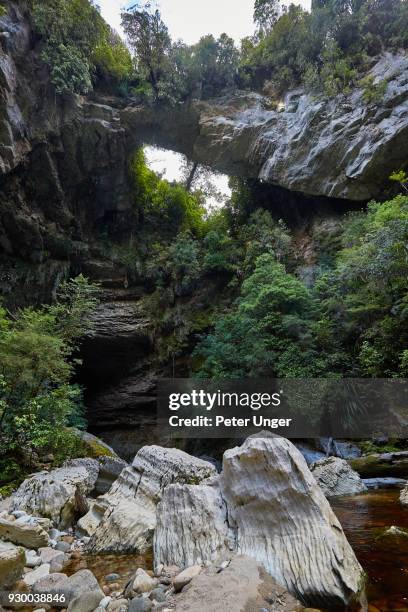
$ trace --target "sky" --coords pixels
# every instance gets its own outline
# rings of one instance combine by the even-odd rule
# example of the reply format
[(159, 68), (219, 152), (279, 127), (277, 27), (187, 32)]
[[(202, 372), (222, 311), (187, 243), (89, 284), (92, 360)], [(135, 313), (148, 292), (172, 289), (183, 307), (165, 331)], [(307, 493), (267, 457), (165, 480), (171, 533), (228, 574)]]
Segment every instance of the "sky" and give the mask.
[[(189, 44), (197, 42), (201, 36), (211, 33), (216, 36), (225, 32), (237, 41), (248, 35), (252, 34), (254, 28), (252, 18), (254, 0), (156, 0), (158, 6), (173, 39), (182, 39)], [(97, 0), (104, 17), (116, 30), (120, 31), (120, 11), (123, 6), (136, 3), (136, 1), (130, 2), (126, 0)], [(310, 8), (310, 0), (296, 0), (306, 8)]]

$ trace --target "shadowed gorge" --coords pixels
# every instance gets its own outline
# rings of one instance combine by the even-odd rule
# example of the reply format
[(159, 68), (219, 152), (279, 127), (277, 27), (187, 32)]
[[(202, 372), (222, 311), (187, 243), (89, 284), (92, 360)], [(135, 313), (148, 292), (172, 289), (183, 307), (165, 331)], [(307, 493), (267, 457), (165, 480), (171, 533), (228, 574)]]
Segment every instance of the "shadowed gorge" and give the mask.
[[(119, 10), (115, 2), (81, 0), (0, 0), (0, 591), (25, 594), (24, 610), (57, 609), (77, 612), (333, 612), (407, 612), (407, 433), (406, 405), (390, 406), (394, 428), (357, 391), (353, 379), (397, 381), (403, 395), (408, 371), (408, 0), (313, 0), (310, 9), (273, 0), (249, 0), (254, 19), (239, 42), (226, 33), (206, 34), (191, 44), (178, 40), (163, 17), (165, 4), (136, 3)], [(278, 397), (284, 380), (312, 384), (312, 407), (299, 392), (282, 408), (302, 426), (313, 421), (320, 437), (295, 439), (274, 418), (257, 420), (271, 430), (255, 436), (232, 420), (231, 439), (181, 435), (157, 424), (158, 383), (164, 379), (192, 379), (193, 389), (208, 379), (218, 385), (272, 380)], [(344, 439), (360, 417), (374, 429), (362, 439)], [(105, 19), (108, 7), (121, 22), (120, 34)], [(221, 0), (213, 18), (215, 32), (228, 3)], [(340, 396), (333, 397), (329, 381), (339, 382)], [(242, 18), (238, 9), (227, 16), (231, 25)], [(182, 3), (173, 3), (175, 14), (183, 21)], [(159, 147), (158, 162), (149, 155), (149, 148)], [(216, 414), (203, 404), (198, 408), (210, 418)], [(16, 609), (0, 598), (0, 611)], [(323, 417), (313, 412), (321, 401)]]

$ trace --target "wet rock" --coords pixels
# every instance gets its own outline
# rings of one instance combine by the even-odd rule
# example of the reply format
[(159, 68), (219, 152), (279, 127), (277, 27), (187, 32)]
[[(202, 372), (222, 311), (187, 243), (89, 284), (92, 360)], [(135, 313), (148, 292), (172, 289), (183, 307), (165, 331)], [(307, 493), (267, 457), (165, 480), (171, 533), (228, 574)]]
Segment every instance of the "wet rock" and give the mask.
[(173, 586), (176, 593), (181, 591), (187, 584), (189, 584), (194, 577), (199, 575), (202, 570), (201, 566), (196, 565), (188, 568), (184, 570), (173, 579)]
[(408, 451), (398, 451), (400, 452), (376, 453), (349, 460), (351, 467), (363, 478), (375, 478), (390, 477), (405, 478), (408, 471)]
[(20, 523), (17, 521), (8, 520), (4, 518), (0, 518), (0, 537), (15, 544), (20, 544), (30, 549), (34, 548), (35, 549), (47, 545), (49, 540), (48, 534), (39, 524), (33, 523), (35, 524)]
[(24, 549), (16, 546), (11, 543), (1, 542), (0, 540), (0, 588), (7, 588), (13, 586), (15, 582), (20, 579), (23, 574), (25, 563), (25, 554)]
[(402, 505), (408, 506), (408, 483), (402, 490), (400, 494), (400, 498), (399, 498)]
[(124, 470), (106, 495), (97, 499), (91, 510), (92, 516), (87, 515), (84, 520), (99, 522), (86, 548), (89, 553), (110, 552), (145, 552), (151, 545), (153, 533), (156, 526), (156, 507), (166, 486), (174, 482), (199, 482), (216, 472), (212, 464), (190, 456), (182, 451), (154, 446), (145, 446), (137, 454), (132, 465)]
[(93, 489), (99, 473), (99, 465), (97, 461), (92, 459), (78, 459), (68, 463), (64, 467), (55, 469), (50, 472), (41, 472), (25, 480), (14, 495), (12, 509), (22, 509), (37, 515), (50, 518), (57, 527), (64, 528), (72, 524), (77, 512), (81, 508), (83, 500)]
[(355, 472), (345, 460), (337, 457), (329, 457), (318, 461), (311, 466), (312, 473), (323, 492), (326, 497), (330, 497), (342, 495), (350, 495), (365, 492), (367, 489), (357, 472)]
[(363, 481), (367, 489), (374, 489), (395, 488), (399, 488), (404, 485), (406, 481), (403, 479), (391, 477), (384, 477), (382, 478), (364, 478)]

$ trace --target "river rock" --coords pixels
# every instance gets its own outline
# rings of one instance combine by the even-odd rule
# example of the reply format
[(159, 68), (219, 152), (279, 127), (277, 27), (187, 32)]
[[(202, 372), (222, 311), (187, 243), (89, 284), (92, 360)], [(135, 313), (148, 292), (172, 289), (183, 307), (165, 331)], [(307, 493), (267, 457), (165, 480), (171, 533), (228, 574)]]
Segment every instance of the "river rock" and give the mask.
[(303, 610), (303, 606), (283, 587), (277, 584), (255, 560), (245, 556), (238, 556), (233, 559), (228, 567), (220, 573), (216, 566), (211, 566), (205, 569), (193, 578), (188, 588), (172, 599), (175, 612), (223, 612), (227, 610), (233, 612), (258, 612), (262, 609), (283, 612), (297, 612)]
[(124, 469), (107, 494), (99, 498), (91, 510), (92, 516), (86, 516), (85, 521), (95, 522), (102, 517), (86, 548), (89, 553), (110, 552), (135, 552), (144, 553), (151, 545), (153, 532), (156, 526), (156, 507), (166, 486), (175, 482), (188, 483), (197, 483), (217, 472), (211, 463), (193, 457), (178, 449), (171, 449), (154, 446), (145, 446), (138, 452), (131, 467)]
[(12, 543), (0, 541), (0, 588), (11, 588), (22, 576), (25, 564), (25, 553), (23, 548), (15, 546)]
[(399, 452), (376, 453), (349, 460), (351, 467), (363, 478), (395, 477), (406, 478), (408, 471), (408, 451), (397, 451)]
[(199, 575), (203, 568), (199, 565), (195, 565), (190, 567), (189, 567), (184, 570), (176, 576), (173, 580), (173, 586), (176, 593), (181, 591), (186, 585), (190, 583), (195, 576)]
[(103, 592), (95, 590), (82, 593), (73, 599), (69, 604), (68, 608), (68, 612), (93, 612), (98, 606), (104, 597)]
[(206, 484), (194, 485), (176, 484), (168, 486), (165, 490), (157, 512), (157, 525), (154, 537), (154, 556), (156, 573), (161, 564), (169, 565), (176, 564), (182, 567), (201, 565), (205, 562), (213, 562), (218, 558), (229, 554), (235, 549), (235, 534), (228, 524), (227, 508), (219, 487), (217, 478), (210, 485)]
[(408, 483), (402, 490), (400, 494), (400, 501), (402, 505), (408, 506)]
[(315, 462), (311, 467), (312, 473), (323, 492), (326, 497), (330, 497), (344, 495), (350, 495), (365, 492), (367, 488), (361, 479), (357, 472), (355, 472), (345, 460), (337, 457), (329, 457)]
[(50, 571), (50, 564), (46, 563), (39, 566), (35, 569), (29, 572), (24, 576), (23, 580), (27, 586), (33, 586), (37, 581), (43, 578), (48, 575), (49, 575)]
[(157, 579), (153, 578), (145, 571), (140, 567), (136, 572), (135, 576), (132, 583), (132, 589), (134, 592), (139, 594), (151, 592), (157, 585), (158, 583)]
[(0, 537), (15, 544), (22, 545), (30, 549), (36, 549), (47, 545), (49, 541), (48, 533), (37, 523), (32, 524), (22, 523), (16, 521), (12, 521), (5, 518), (0, 518)]
[(99, 465), (97, 461), (92, 459), (79, 459), (68, 463), (64, 466), (48, 472), (41, 472), (25, 480), (20, 486), (13, 498), (12, 509), (23, 509), (33, 514), (50, 518), (57, 527), (64, 528), (72, 524), (76, 514), (82, 506), (82, 501), (93, 489), (99, 473)]
[(83, 569), (68, 577), (62, 573), (54, 573), (36, 582), (33, 587), (33, 592), (39, 594), (49, 593), (49, 594), (62, 596), (62, 600), (58, 602), (53, 602), (53, 607), (63, 608), (67, 608), (70, 603), (81, 594), (85, 593), (94, 592), (100, 595), (99, 601), (103, 599), (104, 595), (95, 577), (90, 570)]

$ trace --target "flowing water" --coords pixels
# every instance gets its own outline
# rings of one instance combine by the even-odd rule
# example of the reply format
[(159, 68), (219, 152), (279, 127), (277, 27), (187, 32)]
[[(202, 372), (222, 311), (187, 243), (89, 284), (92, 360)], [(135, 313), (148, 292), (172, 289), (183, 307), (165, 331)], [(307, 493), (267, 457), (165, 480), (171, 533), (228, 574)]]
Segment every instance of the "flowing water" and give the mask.
[(385, 489), (349, 497), (333, 498), (331, 504), (344, 529), (345, 533), (361, 564), (368, 575), (367, 595), (369, 604), (368, 612), (408, 612), (408, 534), (398, 533), (384, 534), (391, 526), (408, 529), (408, 508), (401, 505), (399, 501), (399, 491), (394, 489)]

